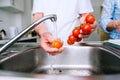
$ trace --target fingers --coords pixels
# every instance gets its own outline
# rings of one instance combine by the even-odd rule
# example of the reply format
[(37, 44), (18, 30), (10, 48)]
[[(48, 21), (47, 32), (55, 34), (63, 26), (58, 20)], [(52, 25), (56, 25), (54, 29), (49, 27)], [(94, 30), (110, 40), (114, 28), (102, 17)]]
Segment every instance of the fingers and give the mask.
[(91, 26), (92, 26), (92, 29), (95, 29), (98, 25), (99, 24), (95, 21)]
[(120, 32), (120, 28), (116, 29), (119, 31), (117, 32)]
[(91, 26), (92, 26), (92, 28), (91, 32), (94, 32), (96, 28), (98, 25), (99, 24), (95, 21)]
[(85, 15), (82, 15), (81, 19), (80, 17), (79, 25), (83, 24), (84, 22), (85, 24), (85, 19), (87, 15), (88, 14), (83, 14)]
[(89, 34), (90, 35), (86, 35), (81, 31), (83, 30), (80, 30), (80, 34), (77, 36), (80, 38), (87, 38), (91, 35)]
[(51, 34), (47, 32), (47, 33), (42, 34), (41, 38), (40, 39), (40, 46), (43, 50), (47, 52), (51, 55), (55, 55), (61, 53), (63, 51), (63, 47), (59, 48), (60, 49), (56, 48), (52, 48), (51, 45), (54, 39), (52, 35)]
[(47, 47), (42, 49), (46, 49), (44, 50), (49, 53), (49, 54), (54, 56), (55, 55), (59, 54), (63, 51), (63, 47), (59, 49), (58, 48)]
[[(41, 37), (43, 40), (42, 41), (46, 41), (51, 43), (54, 39), (54, 38), (50, 32), (46, 32), (42, 34)], [(45, 39), (46, 40), (44, 40), (44, 39)]]
[(51, 48), (51, 50), (47, 51), (50, 55), (54, 56), (58, 54), (61, 54), (64, 48), (62, 47), (59, 49), (55, 48)]
[(119, 26), (116, 28), (119, 33), (120, 31), (120, 26)]
[(79, 34), (79, 36), (77, 37), (82, 38), (87, 38), (91, 35), (87, 35)]
[(44, 43), (43, 45), (43, 43), (39, 45), (42, 45), (40, 47), (50, 54), (53, 55), (59, 54), (63, 51), (63, 47), (59, 48), (60, 49), (56, 48), (52, 48), (50, 44), (46, 43), (48, 44)]

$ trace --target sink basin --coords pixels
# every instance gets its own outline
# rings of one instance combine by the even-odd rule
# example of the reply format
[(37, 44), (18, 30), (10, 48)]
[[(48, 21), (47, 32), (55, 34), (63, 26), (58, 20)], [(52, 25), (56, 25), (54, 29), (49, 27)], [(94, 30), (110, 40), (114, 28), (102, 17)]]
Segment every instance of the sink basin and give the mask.
[[(0, 57), (0, 70), (14, 71), (19, 72), (29, 73), (40, 74), (59, 74), (82, 75), (102, 74), (109, 74), (120, 73), (120, 59), (114, 55), (113, 54), (113, 53), (105, 49), (100, 46), (87, 46), (83, 45), (77, 46), (64, 46), (65, 49), (64, 50), (62, 53), (55, 56), (52, 56), (45, 52), (45, 51), (38, 47), (40, 45), (36, 44), (31, 46), (32, 45), (28, 44), (25, 46), (25, 44), (20, 45), (24, 48), (19, 47), (23, 50), (18, 49), (17, 47), (21, 46), (19, 45), (15, 45), (11, 47), (11, 49), (6, 52), (2, 55)], [(19, 51), (14, 51), (17, 50)]]

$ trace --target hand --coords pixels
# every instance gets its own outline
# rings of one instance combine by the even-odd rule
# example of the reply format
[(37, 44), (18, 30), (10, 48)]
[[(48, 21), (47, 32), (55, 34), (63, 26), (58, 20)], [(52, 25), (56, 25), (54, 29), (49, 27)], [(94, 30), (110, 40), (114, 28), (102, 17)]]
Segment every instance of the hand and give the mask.
[(120, 32), (120, 26), (117, 27), (118, 32)]
[(118, 31), (119, 33), (120, 31), (120, 20), (116, 20), (115, 22), (116, 28)]
[(50, 54), (51, 55), (55, 55), (61, 53), (63, 51), (63, 47), (62, 47), (58, 49), (56, 48), (52, 48), (51, 45), (54, 39), (54, 38), (51, 33), (47, 32), (43, 32), (45, 33), (41, 34), (40, 43), (40, 47)]
[(80, 33), (79, 38), (88, 38), (92, 32), (94, 32), (96, 28), (98, 25), (99, 24), (95, 21), (92, 25), (91, 23), (92, 28), (91, 33), (88, 35), (83, 34), (82, 30), (80, 30)]

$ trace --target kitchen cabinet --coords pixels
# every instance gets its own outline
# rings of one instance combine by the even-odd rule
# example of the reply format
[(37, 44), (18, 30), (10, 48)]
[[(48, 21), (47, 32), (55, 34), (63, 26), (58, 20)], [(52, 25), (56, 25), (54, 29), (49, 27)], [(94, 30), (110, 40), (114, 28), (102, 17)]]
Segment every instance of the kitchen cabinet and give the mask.
[(15, 13), (18, 12), (24, 12), (24, 0), (1, 0), (0, 3), (0, 9), (4, 10)]

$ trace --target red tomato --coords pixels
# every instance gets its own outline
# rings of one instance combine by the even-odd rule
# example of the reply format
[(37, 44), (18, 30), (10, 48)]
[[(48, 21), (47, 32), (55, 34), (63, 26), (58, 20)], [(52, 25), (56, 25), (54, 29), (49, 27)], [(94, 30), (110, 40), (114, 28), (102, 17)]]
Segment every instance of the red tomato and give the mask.
[(85, 19), (86, 23), (88, 23), (93, 24), (95, 20), (95, 19), (94, 15), (93, 15), (89, 13), (86, 17)]
[(61, 40), (57, 39), (55, 39), (52, 43), (52, 47), (54, 48), (58, 48), (58, 49), (62, 47), (63, 44)]
[(86, 23), (82, 25), (81, 28), (83, 34), (87, 35), (91, 33), (91, 29), (92, 29), (91, 25), (88, 23)]
[(70, 46), (71, 45), (75, 43), (69, 39), (68, 38), (67, 42)]
[(78, 39), (73, 35), (72, 34), (70, 35), (69, 35), (68, 39), (73, 42), (74, 42)]
[(76, 42), (80, 42), (82, 39), (83, 38), (77, 38)]
[(77, 28), (74, 28), (72, 32), (73, 36), (78, 37), (78, 36), (80, 33), (80, 28), (76, 27)]

